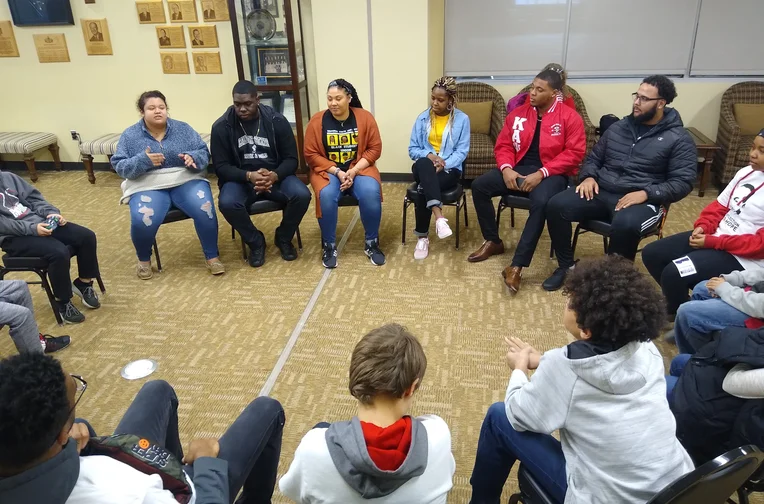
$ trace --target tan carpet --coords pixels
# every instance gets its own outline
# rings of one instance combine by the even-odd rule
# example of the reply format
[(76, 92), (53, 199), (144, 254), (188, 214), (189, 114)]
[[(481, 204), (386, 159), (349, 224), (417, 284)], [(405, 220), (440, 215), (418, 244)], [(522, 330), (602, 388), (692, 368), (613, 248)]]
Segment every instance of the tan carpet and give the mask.
[[(42, 331), (60, 335), (64, 329), (74, 338), (71, 347), (58, 355), (68, 371), (83, 375), (90, 384), (77, 415), (89, 419), (98, 432), (109, 433), (143, 382), (127, 382), (118, 375), (122, 366), (135, 358), (157, 359), (160, 370), (150, 377), (165, 379), (175, 386), (180, 398), (180, 431), (186, 445), (194, 436), (219, 436), (247, 403), (256, 396), (272, 370), (324, 272), (320, 262), (320, 235), (312, 204), (301, 227), (305, 249), (293, 264), (282, 261), (271, 241), (279, 218), (278, 214), (254, 218), (270, 242), (265, 266), (255, 271), (241, 259), (239, 242), (231, 241), (230, 228), (220, 214), (220, 252), (228, 273), (215, 279), (207, 273), (191, 220), (162, 226), (157, 237), (165, 271), (147, 282), (136, 278), (127, 207), (118, 205), (120, 179), (114, 173), (99, 173), (97, 185), (91, 185), (81, 172), (42, 173), (36, 187), (71, 220), (90, 227), (98, 234), (101, 269), (108, 290), (99, 311), (86, 311), (86, 323), (58, 329), (42, 289), (32, 287), (38, 322)], [(280, 471), (284, 472), (301, 437), (315, 422), (345, 419), (354, 414), (354, 402), (347, 392), (347, 368), (354, 343), (369, 329), (390, 321), (406, 324), (421, 340), (428, 355), (428, 371), (414, 404), (414, 414), (434, 413), (443, 417), (451, 427), (457, 469), (449, 502), (462, 503), (469, 499), (469, 480), (481, 420), (490, 403), (502, 400), (509, 373), (503, 361), (503, 335), (517, 335), (543, 350), (566, 344), (568, 338), (560, 323), (564, 300), (560, 293), (544, 293), (539, 284), (557, 265), (548, 257), (550, 242), (545, 232), (532, 267), (527, 270), (520, 295), (510, 298), (499, 275), (511, 258), (511, 252), (476, 265), (467, 263), (466, 256), (482, 242), (470, 199), (470, 228), (463, 231), (461, 249), (454, 251), (454, 239), (432, 240), (430, 258), (421, 262), (414, 261), (413, 208), (409, 210), (409, 228), (406, 246), (400, 244), (401, 208), (404, 184), (384, 184), (385, 198), (381, 242), (389, 263), (382, 267), (373, 267), (362, 252), (363, 230), (360, 220), (354, 227), (349, 240), (314, 307), (270, 395), (281, 401), (287, 414)], [(694, 193), (671, 209), (666, 229), (668, 234), (689, 229), (701, 208), (715, 197), (715, 190), (702, 199)], [(510, 230), (508, 212), (502, 217), (502, 236), (509, 245), (518, 240), (526, 213), (518, 210), (516, 229)], [(601, 238), (586, 235), (580, 240), (578, 258), (602, 254)], [(338, 237), (342, 235), (357, 209), (341, 209)], [(9, 338), (0, 338), (0, 356), (16, 352)], [(667, 361), (676, 350), (661, 344)], [(452, 207), (445, 211), (454, 226)], [(276, 502), (288, 502), (277, 493)], [(512, 477), (507, 488), (516, 488)]]

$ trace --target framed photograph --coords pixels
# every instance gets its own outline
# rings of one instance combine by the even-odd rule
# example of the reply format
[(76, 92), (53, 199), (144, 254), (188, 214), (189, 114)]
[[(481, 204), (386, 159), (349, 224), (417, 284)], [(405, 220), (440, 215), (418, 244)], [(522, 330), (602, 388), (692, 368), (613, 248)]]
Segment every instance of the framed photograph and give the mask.
[(10, 21), (0, 21), (0, 57), (19, 57), (19, 52), (12, 25)]
[(160, 48), (166, 48), (170, 49), (179, 48), (186, 48), (186, 44), (182, 26), (175, 26), (166, 25), (162, 26), (156, 26), (156, 32), (157, 38)]
[(166, 23), (166, 20), (164, 6), (162, 0), (157, 0), (149, 1), (145, 0), (136, 2), (136, 7), (140, 24), (159, 24)]
[(219, 52), (209, 53), (211, 52), (198, 52), (192, 54), (195, 72), (197, 74), (222, 74), (222, 67)]
[(228, 6), (226, 0), (202, 0), (201, 3), (202, 14), (203, 20), (208, 22), (223, 21), (229, 20), (229, 15)]
[(266, 10), (275, 18), (279, 18), (279, 8), (278, 4), (279, 0), (256, 0), (256, 8), (260, 8)]
[(170, 22), (175, 23), (198, 22), (196, 8), (194, 0), (169, 0), (168, 4), (170, 16)]
[(113, 53), (107, 21), (104, 17), (103, 19), (81, 19), (81, 23), (86, 49), (88, 55), (113, 55)]
[(268, 77), (278, 77), (287, 78), (291, 76), (291, 70), (289, 66), (289, 52), (288, 47), (257, 47), (258, 67), (258, 75)]
[(189, 74), (190, 72), (188, 60), (186, 52), (160, 52), (160, 56), (162, 65), (163, 73), (166, 74)]
[(191, 49), (218, 48), (219, 46), (217, 35), (216, 26), (214, 25), (190, 25), (188, 28), (189, 39), (191, 42)]
[(293, 127), (296, 123), (295, 112), (294, 97), (289, 94), (282, 96), (281, 105), (281, 113), (289, 122)]
[(68, 0), (7, 0), (13, 21), (16, 26), (34, 26), (57, 25), (74, 25), (74, 21), (71, 6)]

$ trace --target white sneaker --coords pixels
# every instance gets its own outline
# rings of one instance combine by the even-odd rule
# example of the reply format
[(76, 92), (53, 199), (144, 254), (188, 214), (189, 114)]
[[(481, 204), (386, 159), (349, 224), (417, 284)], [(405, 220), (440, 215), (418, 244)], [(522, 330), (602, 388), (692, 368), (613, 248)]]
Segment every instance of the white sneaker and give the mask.
[(442, 217), (437, 219), (435, 225), (437, 234), (440, 239), (444, 239), (452, 235), (452, 231), (447, 222), (448, 222), (446, 218)]
[(423, 237), (418, 239), (414, 253), (414, 258), (418, 260), (422, 260), (428, 257), (429, 249), (429, 238)]

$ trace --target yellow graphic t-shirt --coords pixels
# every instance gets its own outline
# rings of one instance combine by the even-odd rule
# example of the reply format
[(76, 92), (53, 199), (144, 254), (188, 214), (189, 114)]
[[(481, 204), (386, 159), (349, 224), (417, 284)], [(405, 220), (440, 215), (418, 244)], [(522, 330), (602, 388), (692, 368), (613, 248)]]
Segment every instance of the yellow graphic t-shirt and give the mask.
[(441, 147), (442, 139), (444, 131), (449, 119), (449, 115), (444, 116), (434, 115), (434, 124), (433, 124), (428, 138), (429, 142), (432, 146), (436, 153), (440, 153)]

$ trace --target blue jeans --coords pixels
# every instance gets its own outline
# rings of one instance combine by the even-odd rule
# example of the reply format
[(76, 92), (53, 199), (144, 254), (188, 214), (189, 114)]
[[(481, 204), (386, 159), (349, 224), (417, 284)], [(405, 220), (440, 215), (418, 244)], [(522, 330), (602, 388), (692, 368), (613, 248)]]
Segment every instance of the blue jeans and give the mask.
[[(281, 447), (282, 433), (285, 420), (284, 412), (278, 401), (267, 397), (259, 397), (249, 404), (219, 440), (220, 449), (218, 458), (228, 461), (228, 478), (230, 503), (251, 504), (270, 503), (276, 480)], [(138, 393), (115, 430), (114, 434), (133, 434), (149, 440), (167, 449), (180, 461), (184, 456), (178, 432), (178, 399), (172, 387), (164, 380), (147, 381)], [(193, 466), (186, 465), (183, 469), (193, 481)], [(75, 422), (86, 424), (92, 438), (96, 434), (85, 420), (76, 419)], [(243, 493), (236, 499), (240, 489)]]
[(718, 298), (713, 298), (706, 286), (707, 281), (703, 281), (697, 284), (693, 290), (691, 300), (680, 305), (676, 315), (674, 329), (676, 343), (680, 353), (692, 354), (705, 344), (711, 341), (713, 332), (729, 327), (745, 327), (745, 322), (750, 316), (740, 311)]
[(667, 399), (670, 407), (673, 405), (673, 391), (685, 366), (692, 356), (691, 354), (678, 354), (672, 361), (670, 367), (669, 374), (666, 378)]
[(560, 504), (564, 501), (567, 488), (566, 465), (560, 442), (550, 435), (530, 432), (519, 432), (513, 429), (507, 416), (504, 403), (499, 402), (490, 406), (482, 425), (479, 438), (475, 463), (470, 482), (472, 489), (471, 504), (499, 504), (503, 487), (514, 463), (518, 459), (544, 489)]
[(209, 183), (205, 180), (193, 180), (171, 189), (144, 191), (131, 195), (129, 203), (131, 215), (131, 236), (139, 261), (147, 261), (151, 260), (152, 246), (159, 228), (171, 206), (178, 208), (192, 219), (206, 259), (211, 259), (219, 256), (218, 245), (218, 223), (211, 190)]
[[(381, 188), (377, 180), (369, 176), (359, 175), (355, 177), (353, 185), (346, 191), (359, 201), (360, 215), (365, 231), (365, 240), (370, 241), (378, 238), (382, 212), (381, 205)], [(338, 216), (338, 202), (343, 193), (340, 190), (340, 181), (334, 174), (328, 174), (329, 184), (320, 191), (320, 202), (322, 217), (318, 219), (323, 243), (336, 243), (336, 231)]]

